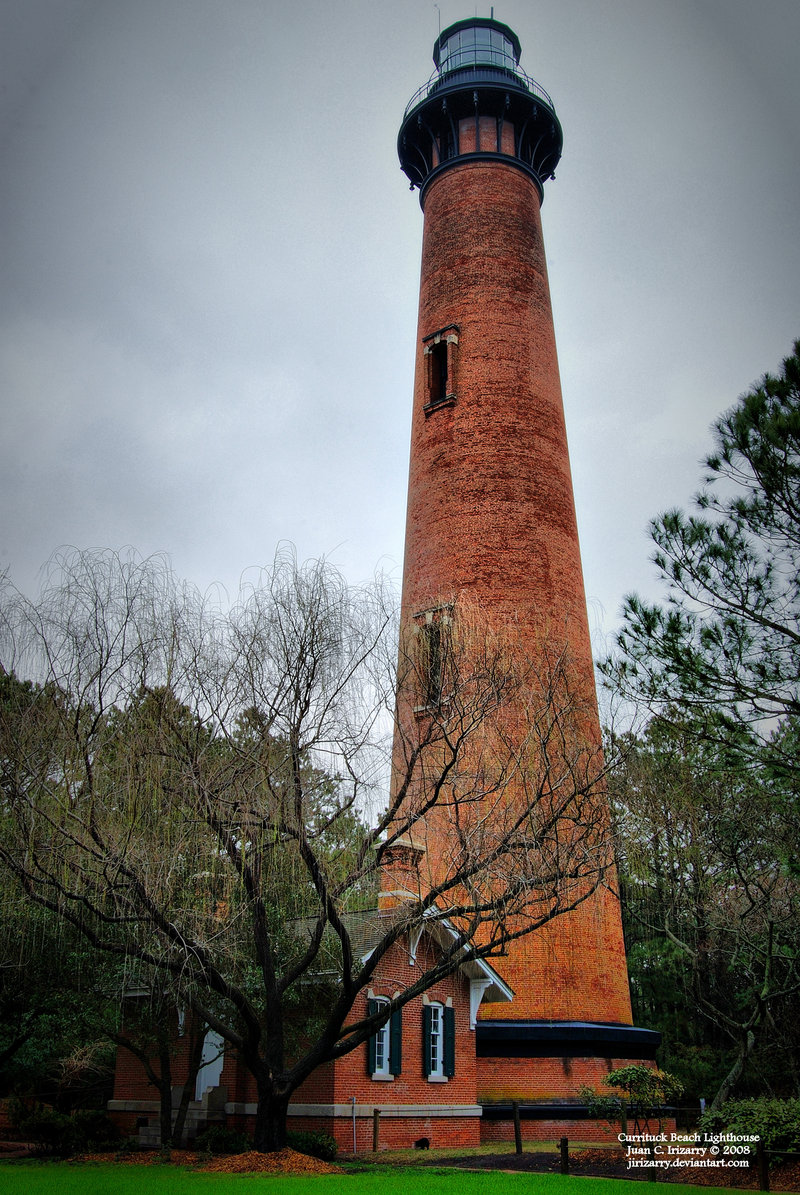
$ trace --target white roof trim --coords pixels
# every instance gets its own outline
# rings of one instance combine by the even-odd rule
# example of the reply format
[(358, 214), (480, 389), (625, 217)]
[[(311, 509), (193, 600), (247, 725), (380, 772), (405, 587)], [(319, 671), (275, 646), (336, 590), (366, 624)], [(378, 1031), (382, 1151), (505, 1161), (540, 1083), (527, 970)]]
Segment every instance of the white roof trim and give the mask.
[[(490, 965), (484, 958), (467, 959), (458, 966), (471, 981), (478, 980), (487, 982), (480, 1001), (496, 1003), (513, 1001), (514, 995), (513, 990)], [(438, 918), (433, 921), (434, 913), (425, 913), (425, 920), (429, 922), (425, 927), (435, 938), (434, 927), (441, 927), (452, 940), (459, 936), (457, 931), (446, 918)]]

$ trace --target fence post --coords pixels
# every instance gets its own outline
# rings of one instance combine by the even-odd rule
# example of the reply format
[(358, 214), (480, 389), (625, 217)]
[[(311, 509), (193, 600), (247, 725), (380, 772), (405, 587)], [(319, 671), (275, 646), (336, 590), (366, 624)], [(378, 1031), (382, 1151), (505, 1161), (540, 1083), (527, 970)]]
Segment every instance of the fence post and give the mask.
[(760, 1138), (756, 1147), (756, 1152), (760, 1190), (768, 1192), (770, 1188), (769, 1181), (769, 1164), (767, 1154), (764, 1148), (763, 1142)]
[(372, 1148), (373, 1152), (377, 1152), (379, 1147), (379, 1133), (380, 1117), (381, 1113), (379, 1108), (373, 1108), (373, 1133)]
[[(648, 1167), (649, 1175), (649, 1181), (658, 1181), (659, 1173), (655, 1163), (655, 1147), (654, 1143), (649, 1143), (648, 1150), (649, 1163)], [(645, 1126), (649, 1128), (649, 1124)]]
[(519, 1155), (523, 1153), (522, 1142), (519, 1103), (516, 1099), (512, 1104), (514, 1127), (515, 1149), (516, 1154)]
[(560, 1173), (563, 1175), (569, 1174), (569, 1142), (567, 1137), (560, 1137)]

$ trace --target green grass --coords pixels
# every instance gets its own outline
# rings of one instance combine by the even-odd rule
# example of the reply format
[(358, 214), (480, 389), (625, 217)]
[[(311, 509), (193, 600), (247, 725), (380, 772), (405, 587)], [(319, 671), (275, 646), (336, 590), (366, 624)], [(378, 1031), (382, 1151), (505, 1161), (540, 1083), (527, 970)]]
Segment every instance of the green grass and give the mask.
[[(628, 1181), (482, 1171), (468, 1176), (457, 1170), (422, 1171), (416, 1168), (373, 1166), (351, 1174), (313, 1177), (274, 1175), (235, 1175), (199, 1173), (171, 1166), (107, 1165), (31, 1162), (0, 1162), (0, 1189), (4, 1195), (247, 1195), (264, 1191), (281, 1195), (459, 1195), (469, 1189), (479, 1189), (482, 1195), (663, 1195), (665, 1185), (637, 1182), (633, 1188)], [(683, 1195), (709, 1195), (708, 1187), (668, 1187)]]

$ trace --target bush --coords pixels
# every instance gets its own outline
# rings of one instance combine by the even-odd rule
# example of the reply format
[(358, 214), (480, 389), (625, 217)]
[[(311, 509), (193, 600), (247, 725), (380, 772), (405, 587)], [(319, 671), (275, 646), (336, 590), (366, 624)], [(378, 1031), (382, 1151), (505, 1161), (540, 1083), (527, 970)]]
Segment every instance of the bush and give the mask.
[(618, 1097), (599, 1092), (588, 1086), (584, 1085), (579, 1088), (578, 1096), (586, 1106), (588, 1115), (592, 1118), (601, 1119), (611, 1122), (619, 1121), (623, 1113), (622, 1100)]
[(79, 1140), (79, 1149), (93, 1151), (105, 1151), (118, 1148), (122, 1135), (120, 1130), (105, 1111), (100, 1109), (82, 1109), (74, 1113), (73, 1120)]
[(104, 1110), (80, 1110), (72, 1116), (60, 1113), (49, 1107), (40, 1106), (32, 1110), (22, 1110), (17, 1120), (17, 1130), (22, 1139), (31, 1142), (38, 1152), (59, 1157), (68, 1157), (78, 1152), (107, 1150), (116, 1147), (121, 1137), (120, 1131)]
[(323, 1131), (296, 1131), (287, 1133), (287, 1146), (297, 1152), (311, 1156), (324, 1161), (331, 1161), (335, 1160), (339, 1146), (331, 1135)]
[(252, 1142), (244, 1133), (218, 1125), (211, 1125), (197, 1136), (194, 1144), (197, 1151), (215, 1154), (240, 1154), (252, 1150)]
[(36, 1152), (59, 1157), (68, 1157), (81, 1149), (80, 1132), (72, 1117), (60, 1113), (50, 1108), (41, 1107), (23, 1116), (19, 1121), (17, 1126), (22, 1139), (34, 1145)]
[(742, 1135), (758, 1135), (770, 1157), (770, 1163), (778, 1163), (786, 1153), (800, 1152), (800, 1099), (785, 1100), (764, 1097), (729, 1101), (718, 1111), (707, 1111), (699, 1118), (698, 1127), (705, 1132), (721, 1132)]

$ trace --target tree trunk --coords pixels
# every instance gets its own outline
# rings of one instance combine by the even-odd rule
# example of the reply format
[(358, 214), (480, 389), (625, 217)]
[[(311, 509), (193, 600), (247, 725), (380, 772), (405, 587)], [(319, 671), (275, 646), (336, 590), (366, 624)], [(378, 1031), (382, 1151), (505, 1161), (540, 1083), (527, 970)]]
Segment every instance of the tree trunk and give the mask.
[(205, 1024), (196, 1024), (190, 1031), (190, 1041), (188, 1059), (188, 1069), (180, 1100), (172, 1133), (172, 1142), (177, 1148), (181, 1147), (189, 1104), (192, 1099), (201, 1062), (206, 1029)]
[(266, 1153), (278, 1151), (286, 1147), (287, 1135), (286, 1119), (288, 1110), (289, 1094), (277, 1095), (271, 1088), (271, 1084), (258, 1083), (258, 1101), (254, 1137), (254, 1148), (258, 1151)]
[(158, 1039), (159, 1075), (154, 1071), (148, 1051), (123, 1035), (107, 1031), (107, 1036), (118, 1045), (132, 1053), (142, 1065), (149, 1082), (155, 1087), (159, 1094), (159, 1105), (160, 1111), (159, 1120), (162, 1149), (168, 1149), (171, 1143), (172, 1127), (171, 1062), (168, 1040), (160, 1034)]
[(728, 1099), (742, 1075), (747, 1060), (753, 1051), (756, 1039), (753, 1030), (748, 1030), (740, 1048), (739, 1054), (731, 1069), (720, 1086), (710, 1106), (710, 1111), (718, 1111)]
[(172, 1087), (170, 1041), (164, 1033), (160, 1031), (158, 1040), (159, 1048), (160, 1080), (158, 1087), (160, 1098), (160, 1130), (161, 1150), (165, 1152), (169, 1150), (172, 1144)]

